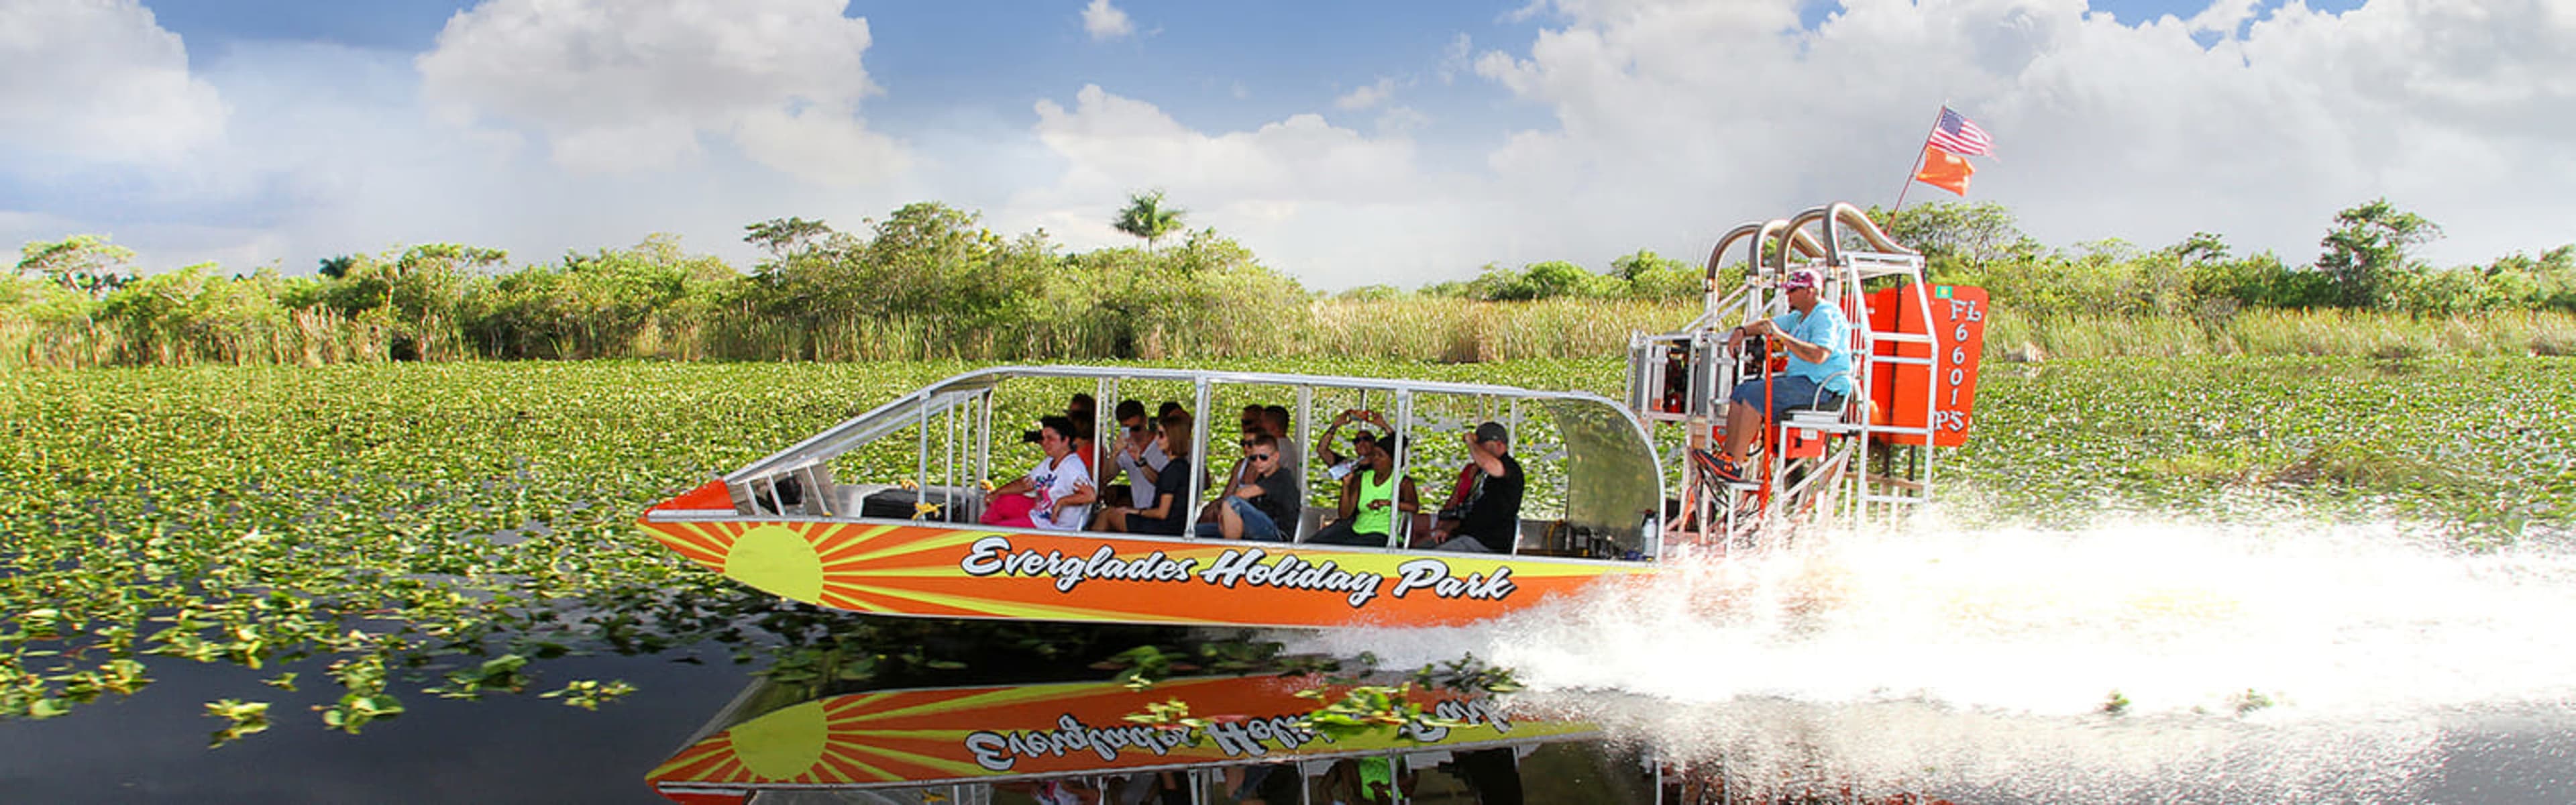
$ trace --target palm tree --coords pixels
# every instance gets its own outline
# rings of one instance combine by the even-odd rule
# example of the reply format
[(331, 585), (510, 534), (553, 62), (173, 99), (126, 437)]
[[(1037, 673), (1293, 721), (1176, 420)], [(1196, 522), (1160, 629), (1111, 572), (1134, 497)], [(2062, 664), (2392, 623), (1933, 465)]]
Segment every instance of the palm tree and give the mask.
[(1129, 204), (1112, 224), (1117, 230), (1147, 240), (1149, 249), (1155, 246), (1160, 237), (1181, 229), (1183, 210), (1164, 206), (1165, 192), (1157, 190), (1151, 192), (1131, 194)]

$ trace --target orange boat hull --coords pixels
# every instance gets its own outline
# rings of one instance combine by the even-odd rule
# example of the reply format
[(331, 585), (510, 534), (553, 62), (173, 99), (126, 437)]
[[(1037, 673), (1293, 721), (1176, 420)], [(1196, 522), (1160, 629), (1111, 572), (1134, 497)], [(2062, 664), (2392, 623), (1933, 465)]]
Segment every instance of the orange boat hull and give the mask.
[(641, 527), (673, 550), (718, 573), (773, 594), (821, 606), (879, 615), (1142, 624), (1189, 624), (1303, 628), (1373, 625), (1438, 626), (1476, 622), (1573, 596), (1596, 583), (1649, 571), (1649, 565), (1551, 557), (1406, 553), (1291, 544), (1145, 537), (1118, 534), (1029, 532), (937, 523), (901, 524), (781, 519), (658, 520), (648, 514)]

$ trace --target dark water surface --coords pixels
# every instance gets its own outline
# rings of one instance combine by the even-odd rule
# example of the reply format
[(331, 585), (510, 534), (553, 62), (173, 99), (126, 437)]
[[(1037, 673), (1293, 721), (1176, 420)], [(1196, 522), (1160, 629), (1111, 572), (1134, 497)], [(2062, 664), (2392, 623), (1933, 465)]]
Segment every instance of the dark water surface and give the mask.
[[(728, 663), (719, 652), (714, 661), (695, 665), (664, 658), (567, 658), (547, 662), (548, 677), (625, 679), (643, 691), (592, 713), (529, 694), (488, 696), (478, 701), (454, 701), (418, 694), (403, 696), (407, 713), (367, 724), (358, 736), (327, 730), (307, 706), (329, 702), (341, 690), (315, 668), (301, 668), (305, 692), (296, 695), (257, 686), (278, 670), (252, 671), (236, 666), (154, 660), (155, 682), (130, 698), (108, 697), (48, 721), (0, 723), (0, 801), (37, 803), (164, 802), (352, 803), (357, 802), (664, 802), (642, 783), (645, 772), (665, 758), (750, 680), (749, 668)], [(270, 730), (209, 750), (208, 735), (225, 723), (202, 712), (204, 702), (275, 692)]]
[[(2335, 723), (2252, 724), (2223, 718), (2157, 717), (2112, 724), (2088, 718), (1964, 714), (1918, 704), (1678, 703), (1631, 693), (1550, 691), (1517, 698), (1511, 727), (1528, 737), (1497, 750), (1440, 746), (1376, 753), (1420, 767), (1412, 802), (1904, 801), (1999, 802), (2354, 802), (2563, 803), (2576, 801), (2576, 719), (2564, 706), (2467, 709), (2421, 718)], [(129, 699), (110, 697), (51, 721), (0, 723), (0, 802), (408, 802), (665, 803), (645, 778), (690, 743), (804, 701), (850, 694), (766, 683), (719, 651), (703, 664), (677, 661), (690, 655), (557, 659), (545, 667), (549, 678), (627, 679), (642, 691), (591, 713), (524, 693), (468, 702), (407, 695), (408, 712), (349, 735), (323, 729), (306, 707), (323, 702), (328, 683), (276, 697), (271, 730), (212, 750), (206, 736), (221, 723), (198, 712), (203, 702), (240, 693), (278, 670), (163, 662), (152, 685)], [(879, 792), (808, 794), (855, 802), (1035, 802), (1037, 781)], [(1198, 782), (1201, 802), (1233, 802), (1241, 763), (1230, 778), (1223, 763), (1184, 768), (1177, 779)], [(1114, 693), (1099, 669), (1015, 669), (1010, 674), (1076, 680)], [(1312, 802), (1326, 802), (1330, 757), (1302, 766)], [(1104, 785), (1126, 773), (1114, 770), (1062, 779)], [(835, 740), (865, 745), (879, 734), (858, 729)], [(1501, 763), (1471, 775), (1466, 757)], [(1278, 800), (1294, 789), (1275, 783), (1265, 790)], [(1889, 768), (1889, 758), (1937, 766)], [(1518, 800), (1493, 781), (1508, 774)]]

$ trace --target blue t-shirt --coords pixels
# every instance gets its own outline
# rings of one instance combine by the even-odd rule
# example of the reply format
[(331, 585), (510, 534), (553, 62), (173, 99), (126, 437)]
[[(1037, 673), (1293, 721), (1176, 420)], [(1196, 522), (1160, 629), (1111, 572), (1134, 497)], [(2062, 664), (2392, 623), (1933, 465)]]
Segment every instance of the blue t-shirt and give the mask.
[(1793, 311), (1773, 318), (1775, 326), (1795, 340), (1822, 346), (1828, 351), (1822, 363), (1805, 361), (1792, 352), (1788, 359), (1788, 373), (1817, 383), (1824, 391), (1848, 397), (1851, 386), (1850, 378), (1851, 360), (1849, 353), (1850, 323), (1838, 306), (1821, 301), (1804, 316)]

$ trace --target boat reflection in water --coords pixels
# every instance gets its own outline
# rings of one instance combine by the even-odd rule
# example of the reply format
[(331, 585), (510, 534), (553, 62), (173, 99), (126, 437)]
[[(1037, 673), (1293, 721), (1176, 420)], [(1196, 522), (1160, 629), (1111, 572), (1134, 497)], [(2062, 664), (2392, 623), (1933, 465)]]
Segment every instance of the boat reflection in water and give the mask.
[[(1636, 750), (1611, 747), (1592, 723), (1517, 716), (1483, 695), (1446, 691), (1412, 694), (1431, 719), (1332, 736), (1303, 727), (1302, 719), (1351, 689), (1313, 677), (1247, 676), (1170, 680), (1139, 692), (1113, 681), (865, 691), (815, 697), (813, 688), (756, 682), (646, 779), (661, 796), (689, 805), (761, 802), (964, 803), (1389, 803), (1656, 802), (1656, 774)], [(1149, 726), (1127, 719), (1173, 699), (1187, 703), (1199, 726)], [(1296, 694), (1320, 688), (1322, 701)]]

